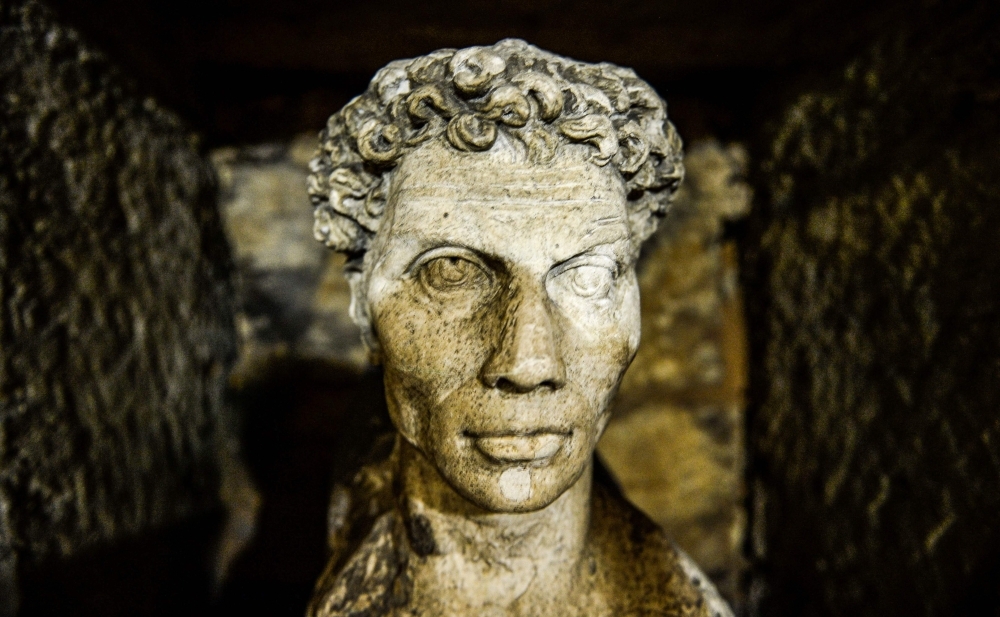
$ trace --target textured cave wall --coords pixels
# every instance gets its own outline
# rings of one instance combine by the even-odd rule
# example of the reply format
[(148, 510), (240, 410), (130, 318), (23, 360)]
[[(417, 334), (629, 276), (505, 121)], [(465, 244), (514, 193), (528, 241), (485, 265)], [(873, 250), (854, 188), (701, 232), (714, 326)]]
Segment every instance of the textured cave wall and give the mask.
[[(234, 353), (227, 247), (215, 207), (212, 169), (198, 152), (196, 140), (171, 113), (140, 97), (108, 60), (55, 20), (46, 8), (30, 0), (0, 0), (0, 417), (0, 615), (14, 612), (17, 602), (17, 575), (95, 547), (103, 547), (217, 508), (221, 461), (232, 446), (223, 394), (228, 360)], [(21, 597), (28, 608), (43, 592), (55, 597), (67, 590), (54, 588)], [(122, 570), (142, 570), (142, 559)], [(150, 554), (147, 559), (167, 561), (167, 555)]]
[(1000, 6), (990, 2), (922, 3), (908, 8), (896, 33), (883, 38), (840, 73), (802, 93), (773, 128), (758, 179), (760, 199), (749, 228), (746, 288), (751, 332), (753, 540), (756, 575), (753, 594), (759, 615), (1000, 615), (1000, 205)]

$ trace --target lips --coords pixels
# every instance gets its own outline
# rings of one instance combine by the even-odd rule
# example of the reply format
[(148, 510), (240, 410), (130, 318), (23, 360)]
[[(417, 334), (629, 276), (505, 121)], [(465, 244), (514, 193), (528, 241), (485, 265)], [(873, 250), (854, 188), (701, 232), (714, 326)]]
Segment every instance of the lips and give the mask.
[(500, 434), (471, 436), (477, 449), (487, 457), (499, 463), (512, 463), (543, 462), (551, 458), (560, 451), (565, 443), (570, 439), (570, 433), (554, 432), (534, 432), (530, 434)]

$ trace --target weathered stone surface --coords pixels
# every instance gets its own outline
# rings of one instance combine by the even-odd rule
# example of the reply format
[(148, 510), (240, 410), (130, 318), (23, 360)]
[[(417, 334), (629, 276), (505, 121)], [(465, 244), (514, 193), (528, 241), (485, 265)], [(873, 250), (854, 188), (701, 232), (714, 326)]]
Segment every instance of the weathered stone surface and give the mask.
[(743, 545), (746, 522), (744, 503), (744, 403), (746, 375), (745, 335), (737, 275), (735, 246), (722, 241), (723, 223), (745, 217), (750, 204), (749, 187), (744, 183), (746, 152), (738, 146), (723, 148), (711, 141), (693, 145), (685, 155), (686, 176), (669, 216), (646, 248), (638, 269), (642, 304), (643, 343), (622, 382), (611, 421), (597, 449), (628, 497), (672, 535), (679, 545), (704, 567), (730, 601), (740, 603), (740, 584), (744, 568)]
[(214, 205), (215, 190), (211, 169), (198, 152), (197, 142), (173, 115), (138, 94), (107, 60), (33, 0), (0, 1), (0, 351), (0, 613), (11, 613), (16, 605), (15, 573), (47, 560), (75, 555), (83, 549), (185, 519), (218, 506), (221, 461), (234, 451), (223, 395), (227, 365), (234, 353), (228, 249)]
[(731, 614), (703, 573), (673, 545), (666, 534), (604, 481), (593, 482), (593, 452), (610, 416), (610, 403), (639, 345), (640, 307), (636, 263), (642, 242), (654, 232), (683, 176), (680, 142), (658, 95), (627, 68), (582, 63), (539, 50), (519, 40), (505, 40), (489, 47), (439, 50), (423, 57), (393, 62), (378, 72), (367, 90), (330, 118), (309, 169), (308, 192), (315, 209), (314, 237), (349, 257), (350, 313), (374, 359), (383, 366), (388, 411), (397, 434), (388, 467), (394, 479), (378, 484), (391, 490), (387, 512), (370, 511), (368, 494), (355, 495), (372, 530), (355, 546), (333, 539), (334, 553), (308, 613), (320, 617), (347, 615), (596, 615), (635, 614), (719, 616)]
[(994, 2), (932, 4), (901, 17), (900, 34), (886, 37), (833, 79), (800, 95), (771, 133), (770, 152), (761, 169), (762, 195), (751, 229), (746, 287), (753, 344), (751, 364), (755, 405), (751, 431), (757, 612), (761, 615), (1000, 615), (1000, 414), (1000, 251), (996, 250), (1000, 221), (1000, 10)]
[[(669, 216), (639, 259), (643, 341), (618, 394), (615, 410), (597, 449), (627, 498), (663, 527), (704, 567), (730, 602), (739, 602), (745, 520), (743, 500), (743, 391), (746, 373), (742, 311), (736, 286), (735, 247), (721, 243), (722, 222), (744, 217), (749, 204), (748, 188), (742, 181), (747, 156), (740, 147), (723, 148), (711, 141), (690, 146), (685, 158), (686, 177)], [(318, 360), (351, 372), (368, 361), (357, 327), (348, 316), (350, 292), (342, 273), (343, 256), (316, 250), (310, 232), (313, 218), (300, 206), (306, 192), (302, 180), (315, 137), (307, 134), (289, 144), (220, 149), (213, 154), (222, 187), (221, 208), (242, 281), (244, 338), (235, 379), (244, 386), (252, 384), (275, 362)], [(298, 314), (297, 327), (279, 328), (272, 325), (288, 314)], [(268, 292), (267, 282), (283, 280), (279, 292)], [(310, 260), (297, 257), (313, 249)]]

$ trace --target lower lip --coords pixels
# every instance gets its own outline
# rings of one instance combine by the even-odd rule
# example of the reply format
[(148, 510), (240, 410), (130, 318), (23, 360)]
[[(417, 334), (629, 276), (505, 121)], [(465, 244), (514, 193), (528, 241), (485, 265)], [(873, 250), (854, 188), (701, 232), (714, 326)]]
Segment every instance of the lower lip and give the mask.
[(570, 438), (570, 434), (566, 433), (545, 432), (526, 435), (497, 435), (473, 437), (473, 441), (477, 449), (488, 458), (500, 463), (538, 463), (547, 461), (556, 455), (563, 447)]

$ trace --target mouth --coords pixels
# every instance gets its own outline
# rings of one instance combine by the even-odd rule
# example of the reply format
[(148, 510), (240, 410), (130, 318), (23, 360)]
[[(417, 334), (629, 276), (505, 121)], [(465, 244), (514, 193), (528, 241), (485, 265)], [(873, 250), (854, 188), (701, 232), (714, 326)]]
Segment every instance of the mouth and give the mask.
[(543, 431), (538, 431), (527, 434), (521, 433), (469, 435), (477, 449), (488, 458), (496, 462), (504, 464), (517, 463), (544, 463), (556, 455), (571, 438), (571, 432)]

